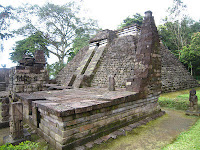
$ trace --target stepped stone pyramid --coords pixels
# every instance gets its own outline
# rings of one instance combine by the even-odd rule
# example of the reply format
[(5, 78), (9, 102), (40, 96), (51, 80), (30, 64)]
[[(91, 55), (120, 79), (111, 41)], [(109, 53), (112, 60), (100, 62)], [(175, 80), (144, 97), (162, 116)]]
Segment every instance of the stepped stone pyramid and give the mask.
[[(115, 79), (116, 87), (126, 87), (126, 80), (134, 76), (135, 66), (137, 66), (136, 54), (138, 39), (140, 35), (140, 28), (135, 24), (119, 30), (114, 31), (110, 30), (104, 30), (99, 32), (95, 37), (91, 39), (89, 47), (85, 47), (79, 51), (75, 57), (60, 71), (56, 79), (59, 85), (70, 86), (77, 88), (90, 86), (95, 87), (108, 87), (108, 78), (111, 74)], [(161, 43), (161, 53), (162, 67), (161, 72), (162, 92), (167, 92), (190, 88), (199, 86), (198, 82), (193, 78), (185, 68), (171, 52)]]
[(161, 44), (161, 48), (162, 64), (161, 75), (162, 87), (162, 91), (165, 92), (177, 91), (178, 90), (191, 88), (199, 86), (198, 82), (193, 78), (184, 66), (163, 44)]

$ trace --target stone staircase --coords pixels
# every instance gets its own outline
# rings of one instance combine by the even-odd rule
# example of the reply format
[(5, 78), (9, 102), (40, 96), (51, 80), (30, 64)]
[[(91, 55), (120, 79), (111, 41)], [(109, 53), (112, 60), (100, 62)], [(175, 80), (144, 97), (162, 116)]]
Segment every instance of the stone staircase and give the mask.
[(102, 55), (105, 49), (105, 45), (101, 45), (101, 46), (92, 47), (87, 51), (86, 55), (81, 62), (80, 65), (75, 72), (72, 77), (70, 81), (70, 82), (69, 86), (73, 86), (75, 88), (79, 88), (84, 85), (89, 86), (89, 83), (90, 79), (95, 71)]

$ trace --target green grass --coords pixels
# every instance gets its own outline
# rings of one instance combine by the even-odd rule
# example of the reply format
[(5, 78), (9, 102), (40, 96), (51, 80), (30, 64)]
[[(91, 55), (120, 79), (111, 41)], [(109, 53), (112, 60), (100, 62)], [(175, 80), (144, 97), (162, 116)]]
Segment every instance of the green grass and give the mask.
[[(166, 107), (179, 110), (186, 110), (188, 109), (189, 101), (189, 93), (191, 89), (187, 89), (189, 90), (183, 90), (175, 92), (167, 93), (161, 95), (159, 99), (159, 103), (161, 107)], [(197, 94), (196, 94), (199, 99), (198, 103), (200, 106), (200, 88), (195, 88), (197, 92)]]
[(199, 119), (193, 127), (192, 125), (192, 127), (189, 131), (183, 132), (182, 132), (172, 144), (170, 144), (163, 148), (163, 150), (199, 150), (200, 148), (200, 121)]
[[(187, 131), (180, 134), (174, 141), (174, 142), (164, 147), (163, 150), (199, 150), (200, 148), (200, 118), (196, 123), (196, 124), (192, 126), (190, 130)], [(189, 101), (189, 92), (191, 89), (187, 90), (184, 90), (170, 93), (162, 94), (159, 99), (159, 103), (162, 107), (166, 107), (174, 109), (182, 110), (186, 110), (188, 109)], [(198, 103), (200, 106), (200, 88), (195, 88), (197, 92), (197, 94), (196, 94), (199, 100)]]

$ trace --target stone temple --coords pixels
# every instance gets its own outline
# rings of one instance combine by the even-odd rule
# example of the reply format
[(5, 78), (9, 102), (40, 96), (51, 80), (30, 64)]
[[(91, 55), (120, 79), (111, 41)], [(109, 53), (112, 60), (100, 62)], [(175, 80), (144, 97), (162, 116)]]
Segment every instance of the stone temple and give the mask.
[[(128, 131), (144, 122), (147, 122), (164, 114), (161, 110), (158, 104), (158, 99), (161, 92), (166, 92), (199, 86), (197, 82), (189, 74), (182, 64), (167, 50), (160, 41), (157, 29), (151, 11), (147, 11), (141, 28), (135, 25), (130, 26), (116, 31), (108, 30), (100, 31), (95, 37), (91, 39), (88, 47), (81, 49), (75, 57), (60, 72), (56, 79), (57, 84), (49, 84), (45, 67), (45, 60), (43, 50), (36, 51), (34, 58), (26, 56), (20, 63), (20, 65), (11, 69), (9, 75), (10, 79), (9, 84), (10, 96), (2, 99), (3, 104), (2, 106), (3, 122), (9, 121), (8, 107), (11, 102), (12, 106), (12, 112), (17, 111), (22, 118), (11, 114), (11, 139), (15, 142), (16, 138), (26, 139), (21, 124), (22, 119), (27, 123), (50, 144), (57, 150), (66, 149), (72, 149), (81, 146), (89, 148), (93, 144), (106, 139), (112, 138), (116, 135), (121, 135), (124, 131)], [(15, 121), (19, 124), (16, 128)]]

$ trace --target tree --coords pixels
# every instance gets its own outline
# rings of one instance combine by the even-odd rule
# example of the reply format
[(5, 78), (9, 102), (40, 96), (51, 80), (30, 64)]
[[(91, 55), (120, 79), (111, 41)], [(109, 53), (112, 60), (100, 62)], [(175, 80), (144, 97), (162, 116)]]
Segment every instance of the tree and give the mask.
[(49, 57), (49, 53), (48, 48), (47, 49), (48, 44), (47, 40), (43, 38), (43, 33), (38, 31), (39, 32), (37, 32), (22, 40), (16, 42), (16, 47), (14, 48), (14, 52), (10, 53), (11, 57), (10, 58), (14, 63), (15, 61), (15, 63), (22, 59), (24, 55), (27, 55), (34, 56), (35, 50), (44, 50), (47, 57)]
[[(185, 17), (180, 23), (177, 21), (173, 22), (167, 21), (163, 24), (165, 25), (160, 25), (158, 28), (159, 33), (161, 36), (162, 41), (175, 55), (179, 55), (180, 57), (180, 51), (182, 48), (183, 47), (189, 45), (191, 41), (191, 37), (194, 32), (196, 32), (200, 31), (200, 27), (199, 23), (195, 22), (195, 21), (188, 17)], [(178, 32), (179, 30), (179, 34)]]
[(186, 46), (186, 41), (185, 36), (186, 38), (183, 28), (181, 28), (181, 23), (185, 23), (182, 21), (187, 19), (185, 19), (185, 14), (184, 14), (186, 7), (181, 0), (173, 0), (173, 6), (168, 8), (169, 17), (166, 17), (164, 21), (167, 28), (167, 29), (172, 36), (171, 41), (177, 48), (176, 50), (178, 51), (179, 57), (180, 59), (180, 49), (184, 46)]
[(3, 51), (3, 45), (2, 43), (3, 39), (7, 38), (11, 36), (13, 35), (7, 31), (8, 26), (10, 25), (9, 23), (9, 19), (13, 17), (11, 17), (11, 13), (12, 7), (10, 6), (5, 7), (1, 5), (0, 6), (0, 44), (1, 48), (0, 46), (1, 51)]
[(57, 56), (59, 64), (64, 64), (64, 58), (71, 54), (70, 53), (74, 51), (74, 49), (72, 45), (74, 40), (84, 34), (89, 34), (94, 33), (95, 29), (96, 31), (97, 26), (95, 21), (90, 19), (86, 20), (82, 19), (77, 16), (78, 14), (79, 8), (77, 8), (73, 2), (71, 2), (61, 6), (48, 3), (44, 6), (40, 7), (36, 5), (32, 6), (27, 9), (23, 8), (25, 10), (22, 12), (26, 12), (28, 10), (29, 14), (34, 15), (36, 16), (32, 17), (39, 20), (37, 21), (31, 20), (27, 17), (25, 21), (27, 25), (23, 27), (17, 31), (16, 32), (16, 33), (21, 34), (28, 34), (32, 32), (41, 31), (43, 38), (48, 41), (49, 46), (48, 51), (56, 56)]
[(135, 16), (134, 14), (132, 18), (128, 16), (127, 18), (123, 20), (123, 21), (119, 27), (120, 28), (121, 28), (132, 25), (133, 24), (138, 24), (136, 25), (141, 26), (143, 21), (143, 16), (142, 16), (138, 13), (135, 14)]
[(192, 37), (191, 44), (187, 45), (189, 46), (184, 46), (182, 50), (181, 49), (181, 54), (180, 58), (181, 62), (182, 62), (187, 65), (190, 70), (192, 76), (193, 75), (200, 75), (200, 65), (199, 67), (200, 61), (200, 32), (196, 32), (198, 33), (194, 33)]
[(77, 54), (80, 49), (84, 47), (89, 45), (89, 41), (91, 37), (90, 36), (89, 34), (82, 34), (84, 35), (77, 36), (73, 41), (72, 47), (72, 51), (69, 53), (68, 62), (73, 59), (73, 57)]

